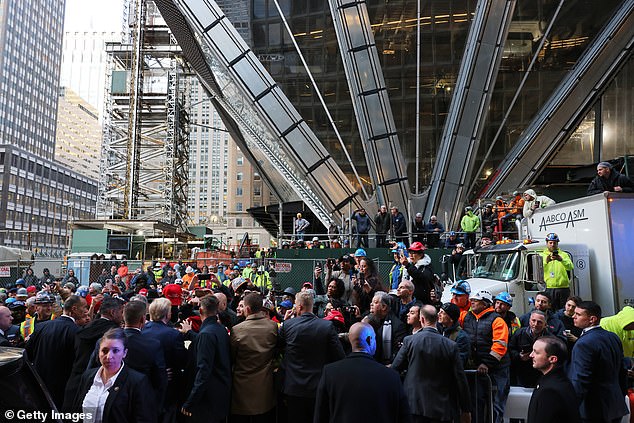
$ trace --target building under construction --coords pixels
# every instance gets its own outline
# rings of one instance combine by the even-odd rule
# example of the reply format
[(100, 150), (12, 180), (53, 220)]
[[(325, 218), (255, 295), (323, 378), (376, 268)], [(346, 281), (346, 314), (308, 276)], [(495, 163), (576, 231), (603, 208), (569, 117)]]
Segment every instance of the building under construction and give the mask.
[(97, 210), (97, 218), (101, 220), (116, 219), (156, 221), (172, 225), (178, 232), (186, 232), (189, 125), (189, 83), (191, 75), (181, 55), (181, 50), (153, 1), (129, 0), (125, 2), (124, 25), (127, 35), (121, 43), (106, 43), (108, 58), (102, 147)]

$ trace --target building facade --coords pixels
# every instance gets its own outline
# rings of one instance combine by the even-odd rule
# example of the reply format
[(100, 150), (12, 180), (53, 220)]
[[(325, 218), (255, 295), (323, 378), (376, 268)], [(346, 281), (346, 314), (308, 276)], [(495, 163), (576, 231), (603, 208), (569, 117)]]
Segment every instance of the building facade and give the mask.
[(0, 8), (0, 144), (10, 144), (49, 160), (54, 158), (55, 143), (56, 115), (57, 109), (64, 8), (64, 0), (56, 0), (45, 3), (36, 0), (16, 1), (1, 0)]
[(64, 0), (45, 2), (27, 0), (23, 1), (0, 1), (0, 144), (0, 243), (7, 246), (31, 249), (37, 254), (60, 257), (67, 250), (70, 239), (67, 231), (70, 220), (95, 216), (96, 182), (55, 161), (56, 124), (59, 96), (59, 84), (64, 12)]
[(99, 122), (98, 111), (90, 104), (68, 87), (60, 87), (57, 121), (57, 131), (55, 157), (57, 162), (66, 166), (75, 172), (95, 180), (99, 178), (100, 157), (102, 128)]
[(61, 257), (70, 247), (70, 238), (69, 225), (75, 220), (93, 219), (95, 212), (97, 186), (96, 181), (79, 174), (56, 162), (42, 158), (32, 153), (11, 145), (0, 145), (0, 222), (3, 226), (0, 230), (0, 244), (7, 246), (32, 250), (38, 255), (50, 257)]
[(102, 113), (105, 90), (106, 66), (108, 57), (105, 47), (106, 43), (120, 41), (122, 37), (122, 32), (100, 32), (87, 30), (85, 31), (66, 31), (64, 35), (61, 74), (61, 86), (70, 88), (81, 98), (87, 102), (100, 113)]

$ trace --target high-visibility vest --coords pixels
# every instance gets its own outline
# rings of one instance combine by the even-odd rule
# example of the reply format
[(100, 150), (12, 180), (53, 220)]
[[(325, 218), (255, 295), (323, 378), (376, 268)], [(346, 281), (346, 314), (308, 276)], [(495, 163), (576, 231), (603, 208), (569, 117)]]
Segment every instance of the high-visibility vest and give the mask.
[[(20, 325), (19, 331), (22, 338), (22, 339), (26, 340), (33, 332), (35, 328), (36, 317), (35, 316), (33, 317), (29, 317), (24, 320)], [(52, 320), (56, 317), (52, 314), (50, 318), (50, 320)]]

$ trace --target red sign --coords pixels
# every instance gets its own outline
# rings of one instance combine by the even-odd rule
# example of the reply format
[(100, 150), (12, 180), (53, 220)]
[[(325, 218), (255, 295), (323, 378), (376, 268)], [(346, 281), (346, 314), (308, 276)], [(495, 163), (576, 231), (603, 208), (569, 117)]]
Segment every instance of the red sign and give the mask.
[(275, 265), (275, 271), (278, 273), (290, 273), (292, 269), (292, 263), (284, 262), (276, 262)]

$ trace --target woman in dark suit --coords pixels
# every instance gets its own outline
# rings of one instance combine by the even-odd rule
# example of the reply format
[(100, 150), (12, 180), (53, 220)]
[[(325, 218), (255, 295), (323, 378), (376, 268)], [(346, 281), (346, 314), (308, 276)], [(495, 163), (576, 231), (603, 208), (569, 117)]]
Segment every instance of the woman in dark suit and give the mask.
[(73, 403), (73, 411), (84, 413), (84, 422), (120, 423), (133, 422), (153, 423), (157, 421), (157, 406), (151, 403), (150, 396), (146, 394), (152, 390), (150, 384), (146, 376), (126, 366), (123, 361), (127, 353), (127, 339), (123, 329), (115, 328), (107, 331), (101, 339), (99, 346), (99, 359), (102, 366), (97, 369), (89, 369), (83, 374), (80, 387)]

